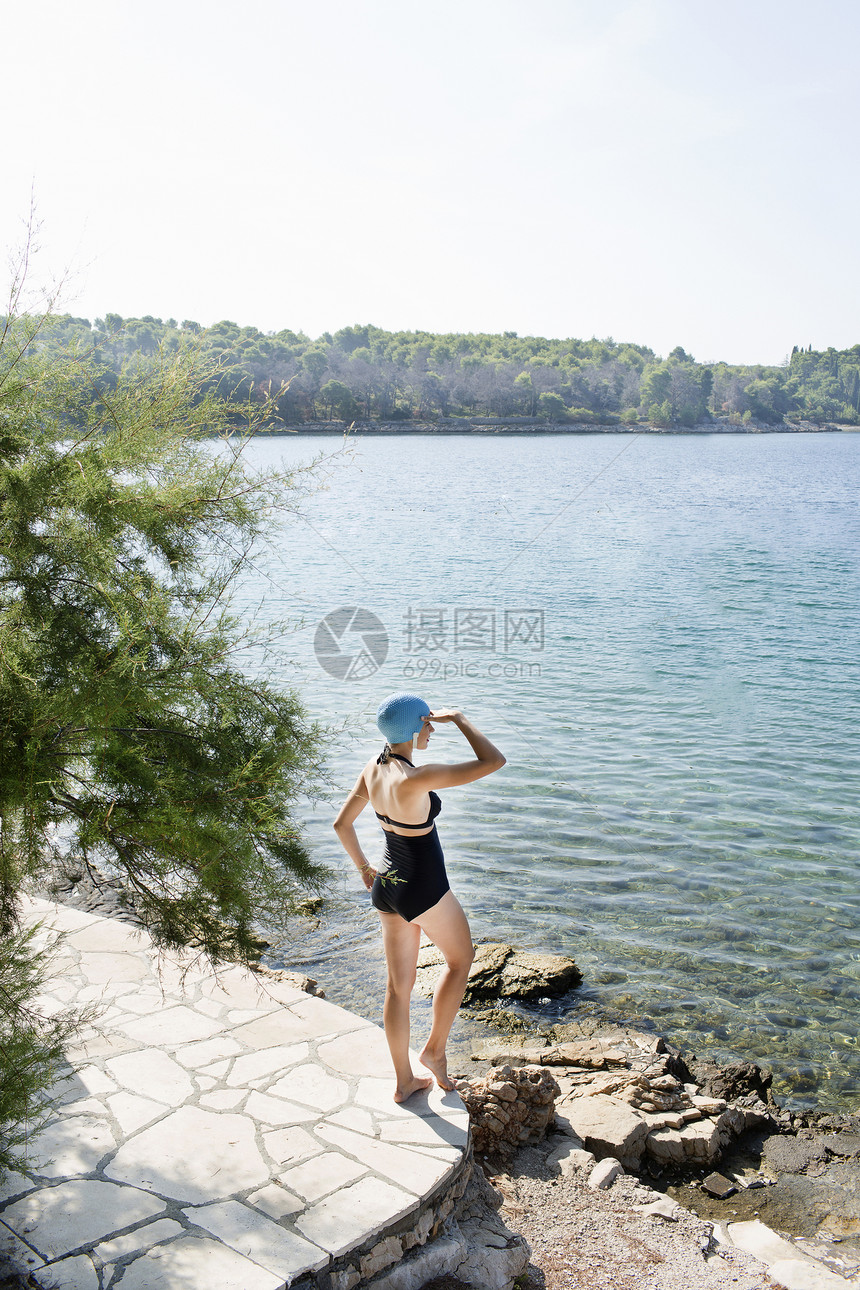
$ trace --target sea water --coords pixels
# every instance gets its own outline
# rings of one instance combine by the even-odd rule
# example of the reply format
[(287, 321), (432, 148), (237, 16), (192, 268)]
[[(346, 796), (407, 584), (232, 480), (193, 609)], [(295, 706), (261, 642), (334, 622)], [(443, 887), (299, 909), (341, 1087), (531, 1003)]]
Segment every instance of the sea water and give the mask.
[[(382, 745), (373, 720), (379, 700), (396, 689), (418, 690), (433, 707), (460, 707), (505, 753), (508, 765), (490, 778), (445, 793), (439, 828), (452, 885), (468, 912), (475, 936), (575, 957), (584, 983), (564, 998), (521, 1010), (528, 1019), (575, 1020), (586, 1012), (652, 1026), (689, 1052), (764, 1061), (774, 1068), (777, 1088), (799, 1104), (856, 1105), (858, 1095), (860, 662), (860, 435), (473, 434), (355, 436), (343, 447), (329, 436), (282, 436), (258, 440), (248, 449), (253, 465), (293, 468), (323, 452), (318, 491), (279, 521), (271, 547), (255, 556), (238, 589), (235, 610), (257, 626), (286, 621), (269, 660), (280, 683), (298, 688), (311, 715), (331, 729), (329, 790), (299, 811), (313, 855), (334, 869), (327, 904), (317, 923), (297, 920), (281, 957), (320, 978), (330, 998), (377, 1018), (385, 979), (376, 916), (330, 825), (365, 760)], [(428, 757), (460, 761), (470, 750), (453, 726), (439, 725)], [(371, 861), (381, 854), (379, 828), (368, 809), (357, 827)]]

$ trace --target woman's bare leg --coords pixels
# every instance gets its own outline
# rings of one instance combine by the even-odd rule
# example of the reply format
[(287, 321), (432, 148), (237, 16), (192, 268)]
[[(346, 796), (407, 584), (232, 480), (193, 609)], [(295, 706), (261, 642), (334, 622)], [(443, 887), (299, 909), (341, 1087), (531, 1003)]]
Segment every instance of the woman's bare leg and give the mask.
[(446, 1050), (449, 1034), (463, 998), (469, 971), (474, 958), (474, 950), (469, 924), (462, 908), (450, 889), (439, 902), (415, 921), (444, 956), (445, 964), (434, 994), (431, 1033), (419, 1057), (422, 1063), (432, 1072), (441, 1088), (448, 1090), (455, 1088), (455, 1082), (448, 1076)]
[(380, 912), (380, 916), (388, 976), (383, 1015), (385, 1032), (396, 1076), (395, 1102), (401, 1102), (416, 1092), (429, 1087), (433, 1081), (413, 1075), (409, 1054), (410, 1022), (410, 999), (415, 980), (417, 958), (420, 941), (420, 930), (417, 925), (408, 923), (397, 914)]

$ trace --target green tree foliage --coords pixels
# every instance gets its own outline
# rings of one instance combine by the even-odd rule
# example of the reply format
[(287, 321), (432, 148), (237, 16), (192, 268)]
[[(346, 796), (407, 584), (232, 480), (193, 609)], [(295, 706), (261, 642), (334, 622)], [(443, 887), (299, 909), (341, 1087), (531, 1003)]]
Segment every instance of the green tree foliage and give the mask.
[(786, 417), (860, 424), (860, 345), (846, 351), (795, 348), (787, 366), (700, 364), (680, 345), (663, 360), (646, 347), (607, 338), (586, 340), (483, 334), (434, 334), (426, 332), (387, 332), (370, 324), (350, 326), (315, 339), (287, 330), (269, 334), (225, 320), (204, 331), (196, 323), (152, 318), (123, 320), (111, 313), (91, 327), (87, 320), (68, 316), (59, 322), (63, 341), (93, 345), (106, 375), (162, 352), (177, 352), (189, 338), (199, 337), (204, 352), (220, 361), (212, 389), (224, 396), (234, 415), (241, 418), (248, 402), (270, 403), (273, 424), (297, 425), (335, 417), (344, 421), (477, 416), (538, 418), (541, 395), (557, 396), (565, 410), (561, 420), (610, 424), (669, 405), (667, 426), (698, 424), (716, 416), (739, 422), (747, 410), (751, 420), (777, 425)]
[[(311, 790), (318, 774), (319, 733), (309, 722), (296, 695), (265, 679), (249, 681), (235, 657), (245, 641), (229, 608), (229, 592), (279, 508), (295, 505), (304, 479), (287, 475), (252, 475), (243, 463), (243, 436), (226, 437), (227, 407), (215, 393), (223, 371), (185, 341), (172, 345), (155, 320), (143, 320), (158, 344), (153, 353), (133, 350), (119, 368), (105, 363), (102, 350), (73, 348), (78, 325), (66, 319), (60, 329), (25, 317), (7, 321), (0, 347), (0, 931), (15, 925), (16, 898), (27, 879), (68, 862), (104, 868), (134, 894), (136, 907), (159, 945), (197, 945), (213, 958), (250, 959), (255, 951), (255, 923), (279, 924), (322, 875), (306, 850), (290, 810), (299, 794)], [(257, 401), (247, 410), (250, 430), (272, 410)], [(129, 345), (127, 329), (116, 344)]]

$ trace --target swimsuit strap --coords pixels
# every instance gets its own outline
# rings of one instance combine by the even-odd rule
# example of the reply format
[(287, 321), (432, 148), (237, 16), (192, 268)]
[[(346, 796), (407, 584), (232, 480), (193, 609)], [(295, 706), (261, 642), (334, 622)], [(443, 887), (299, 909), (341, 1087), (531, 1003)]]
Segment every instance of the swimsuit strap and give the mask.
[(392, 752), (389, 745), (387, 743), (382, 752), (377, 759), (377, 764), (384, 765), (392, 758), (402, 761), (414, 768), (414, 764), (406, 757)]

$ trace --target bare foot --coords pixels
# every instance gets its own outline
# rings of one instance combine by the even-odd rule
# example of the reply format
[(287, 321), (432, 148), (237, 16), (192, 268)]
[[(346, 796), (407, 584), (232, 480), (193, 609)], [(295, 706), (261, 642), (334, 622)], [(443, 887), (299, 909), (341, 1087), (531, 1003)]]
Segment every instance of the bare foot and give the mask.
[(432, 1072), (438, 1085), (444, 1090), (449, 1091), (456, 1089), (456, 1081), (447, 1074), (447, 1059), (445, 1054), (438, 1058), (431, 1055), (425, 1047), (419, 1057), (420, 1062)]
[(398, 1084), (394, 1096), (394, 1101), (400, 1103), (406, 1100), (415, 1093), (421, 1091), (425, 1090), (432, 1086), (433, 1080), (413, 1076), (407, 1084), (403, 1085)]

